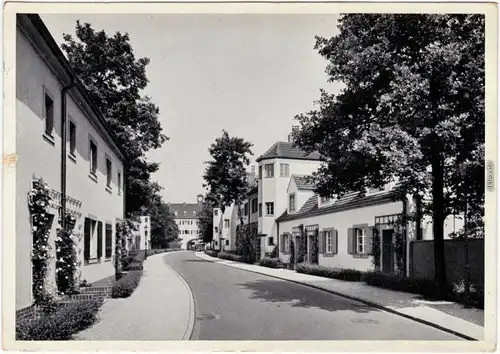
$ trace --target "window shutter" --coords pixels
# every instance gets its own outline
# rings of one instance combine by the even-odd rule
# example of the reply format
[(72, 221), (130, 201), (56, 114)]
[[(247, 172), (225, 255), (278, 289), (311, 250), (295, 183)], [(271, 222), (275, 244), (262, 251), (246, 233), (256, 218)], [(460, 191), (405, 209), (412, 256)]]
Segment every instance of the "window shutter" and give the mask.
[(373, 238), (373, 231), (371, 227), (366, 227), (365, 230), (365, 237), (366, 242), (365, 251), (367, 254), (371, 254), (372, 250)]
[(279, 245), (280, 252), (284, 252), (284, 234), (282, 234), (281, 236), (280, 234)]
[(354, 254), (355, 252), (355, 244), (354, 229), (352, 228), (348, 228), (348, 246), (347, 244), (348, 250), (348, 254)]
[(85, 218), (84, 225), (84, 260), (89, 260), (90, 258), (90, 235), (91, 229), (90, 220), (89, 218)]
[(326, 249), (325, 236), (325, 231), (320, 231), (319, 234), (319, 252), (320, 254), (324, 254)]
[(337, 231), (336, 229), (332, 231), (332, 248), (333, 254), (337, 254), (338, 244), (338, 229)]
[(102, 227), (103, 225), (101, 221), (98, 222), (97, 234), (98, 232), (97, 245), (97, 257), (100, 258), (102, 257), (103, 245), (102, 238)]

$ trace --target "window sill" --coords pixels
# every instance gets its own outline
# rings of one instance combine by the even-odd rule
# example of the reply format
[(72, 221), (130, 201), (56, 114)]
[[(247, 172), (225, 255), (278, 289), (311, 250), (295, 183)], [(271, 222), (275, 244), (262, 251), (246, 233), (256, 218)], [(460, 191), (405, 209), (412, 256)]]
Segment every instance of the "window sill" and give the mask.
[(353, 254), (353, 257), (356, 258), (364, 258), (362, 259), (367, 258), (370, 256), (367, 254)]
[(75, 164), (76, 162), (76, 155), (72, 153), (69, 153), (68, 156), (68, 158), (74, 162)]
[(274, 214), (269, 214), (271, 215), (266, 215), (266, 217), (274, 217)]
[(46, 132), (44, 132), (43, 135), (44, 140), (45, 140), (54, 147), (55, 143), (54, 137)]
[(120, 196), (122, 195), (122, 192), (120, 191), (119, 190), (117, 194)]
[(110, 186), (106, 186), (105, 189), (107, 192), (111, 194), (112, 192), (112, 188)]
[(322, 254), (324, 257), (332, 257), (336, 255), (336, 253), (334, 253), (326, 252)]
[(89, 175), (88, 175), (90, 179), (97, 183), (98, 181), (97, 175), (95, 173), (91, 172), (90, 171)]

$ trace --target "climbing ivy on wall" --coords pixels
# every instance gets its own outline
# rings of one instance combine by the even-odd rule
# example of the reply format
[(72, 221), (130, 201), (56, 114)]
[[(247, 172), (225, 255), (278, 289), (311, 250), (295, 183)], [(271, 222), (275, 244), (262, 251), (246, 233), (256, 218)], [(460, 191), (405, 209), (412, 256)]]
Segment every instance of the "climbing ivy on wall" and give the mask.
[(370, 255), (373, 256), (372, 262), (375, 268), (375, 270), (379, 271), (380, 269), (380, 257), (381, 253), (380, 242), (380, 238), (379, 225), (376, 225), (372, 227), (372, 249)]
[(71, 215), (66, 215), (65, 228), (58, 230), (58, 235), (56, 239), (56, 281), (58, 289), (61, 295), (70, 294), (75, 291), (75, 274), (78, 266), (77, 253), (77, 245), (75, 241), (76, 237), (73, 233), (73, 230), (77, 219)]
[(49, 215), (48, 211), (49, 205), (51, 199), (50, 194), (50, 187), (40, 179), (34, 180), (32, 190), (28, 193), (29, 203), (28, 203), (31, 215), (32, 225), (33, 247), (31, 256), (33, 272), (32, 279), (32, 290), (35, 303), (39, 304), (44, 302), (49, 296), (46, 286), (46, 279), (48, 271), (50, 257), (50, 252), (51, 248), (49, 242), (50, 230)]
[(318, 264), (319, 262), (319, 231), (317, 228), (314, 232), (312, 239), (312, 249), (311, 260), (312, 264)]

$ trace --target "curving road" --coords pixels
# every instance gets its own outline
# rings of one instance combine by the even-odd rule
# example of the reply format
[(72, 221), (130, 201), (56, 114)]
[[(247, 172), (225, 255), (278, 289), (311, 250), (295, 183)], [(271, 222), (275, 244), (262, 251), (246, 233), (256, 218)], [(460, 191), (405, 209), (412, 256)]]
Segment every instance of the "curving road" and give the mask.
[(193, 252), (180, 252), (172, 254), (165, 258), (167, 263), (184, 278), (189, 285), (194, 296), (196, 312), (196, 321), (191, 339), (208, 340), (400, 340), (461, 340), (460, 338), (439, 330), (369, 306), (328, 293), (301, 285), (199, 259)]

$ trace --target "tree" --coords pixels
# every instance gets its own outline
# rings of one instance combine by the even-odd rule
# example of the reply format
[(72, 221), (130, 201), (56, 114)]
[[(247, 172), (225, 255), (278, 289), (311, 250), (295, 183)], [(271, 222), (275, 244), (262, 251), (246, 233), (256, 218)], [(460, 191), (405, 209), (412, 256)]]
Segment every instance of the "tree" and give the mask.
[(127, 33), (123, 34), (117, 32), (112, 36), (108, 36), (104, 30), (96, 31), (87, 23), (82, 24), (77, 20), (76, 27), (76, 39), (70, 34), (63, 34), (64, 42), (61, 48), (66, 52), (69, 62), (78, 74), (78, 77), (88, 91), (93, 102), (104, 115), (107, 123), (113, 132), (118, 144), (122, 147), (125, 152), (128, 164), (126, 172), (127, 184), (126, 209), (128, 213), (137, 213), (157, 191), (150, 181), (151, 174), (158, 170), (159, 164), (147, 162), (145, 153), (151, 149), (157, 149), (168, 139), (162, 132), (162, 128), (158, 120), (159, 108), (146, 96), (141, 96), (140, 91), (146, 88), (148, 81), (146, 74), (146, 67), (150, 61), (147, 57), (136, 59)]
[(206, 162), (207, 166), (203, 177), (205, 182), (203, 186), (208, 189), (207, 200), (215, 207), (219, 207), (224, 214), (225, 209), (233, 204), (240, 206), (243, 201), (246, 197), (248, 190), (248, 185), (246, 167), (250, 164), (249, 155), (254, 155), (250, 148), (254, 145), (239, 137), (232, 137), (224, 130), (222, 136), (215, 141), (209, 148), (209, 152), (212, 158), (211, 161)]
[[(354, 14), (342, 16), (339, 21), (339, 34), (329, 39), (318, 37), (315, 48), (329, 61), (326, 71), (330, 81), (342, 82), (346, 87), (337, 95), (331, 95), (322, 90), (317, 109), (297, 116), (300, 126), (295, 132), (296, 145), (307, 151), (318, 151), (324, 158), (324, 162), (313, 178), (320, 196), (342, 195), (350, 191), (364, 191), (366, 187), (379, 187), (396, 179), (401, 183), (401, 196), (411, 194), (422, 200), (423, 213), (432, 216), (433, 224), (436, 281), (444, 295), (446, 280), (444, 253), (444, 222), (447, 215), (464, 211), (466, 194), (469, 198), (469, 204), (479, 219), (484, 212), (484, 15), (406, 15)], [(460, 176), (456, 168), (463, 165), (467, 166), (465, 175)]]
[[(220, 208), (223, 215), (226, 208), (234, 204), (239, 210), (249, 191), (246, 168), (250, 164), (249, 156), (254, 155), (250, 148), (254, 145), (241, 138), (228, 136), (230, 135), (224, 130), (222, 136), (216, 139), (209, 149), (212, 160), (205, 163), (208, 165), (203, 176), (205, 182), (203, 186), (209, 190), (206, 199), (213, 207)], [(251, 245), (250, 240), (243, 240), (242, 245)], [(242, 229), (244, 222), (240, 214), (240, 224)], [(244, 250), (245, 254), (252, 254), (252, 250)], [(251, 235), (245, 235), (249, 238)]]
[(205, 196), (203, 203), (202, 209), (199, 216), (197, 223), (198, 227), (198, 235), (202, 238), (204, 243), (210, 243), (213, 239), (213, 210), (212, 203)]
[(168, 205), (160, 200), (160, 201), (153, 206), (149, 212), (151, 223), (151, 241), (153, 248), (167, 248), (168, 244), (177, 240), (178, 239), (179, 231), (178, 227)]

